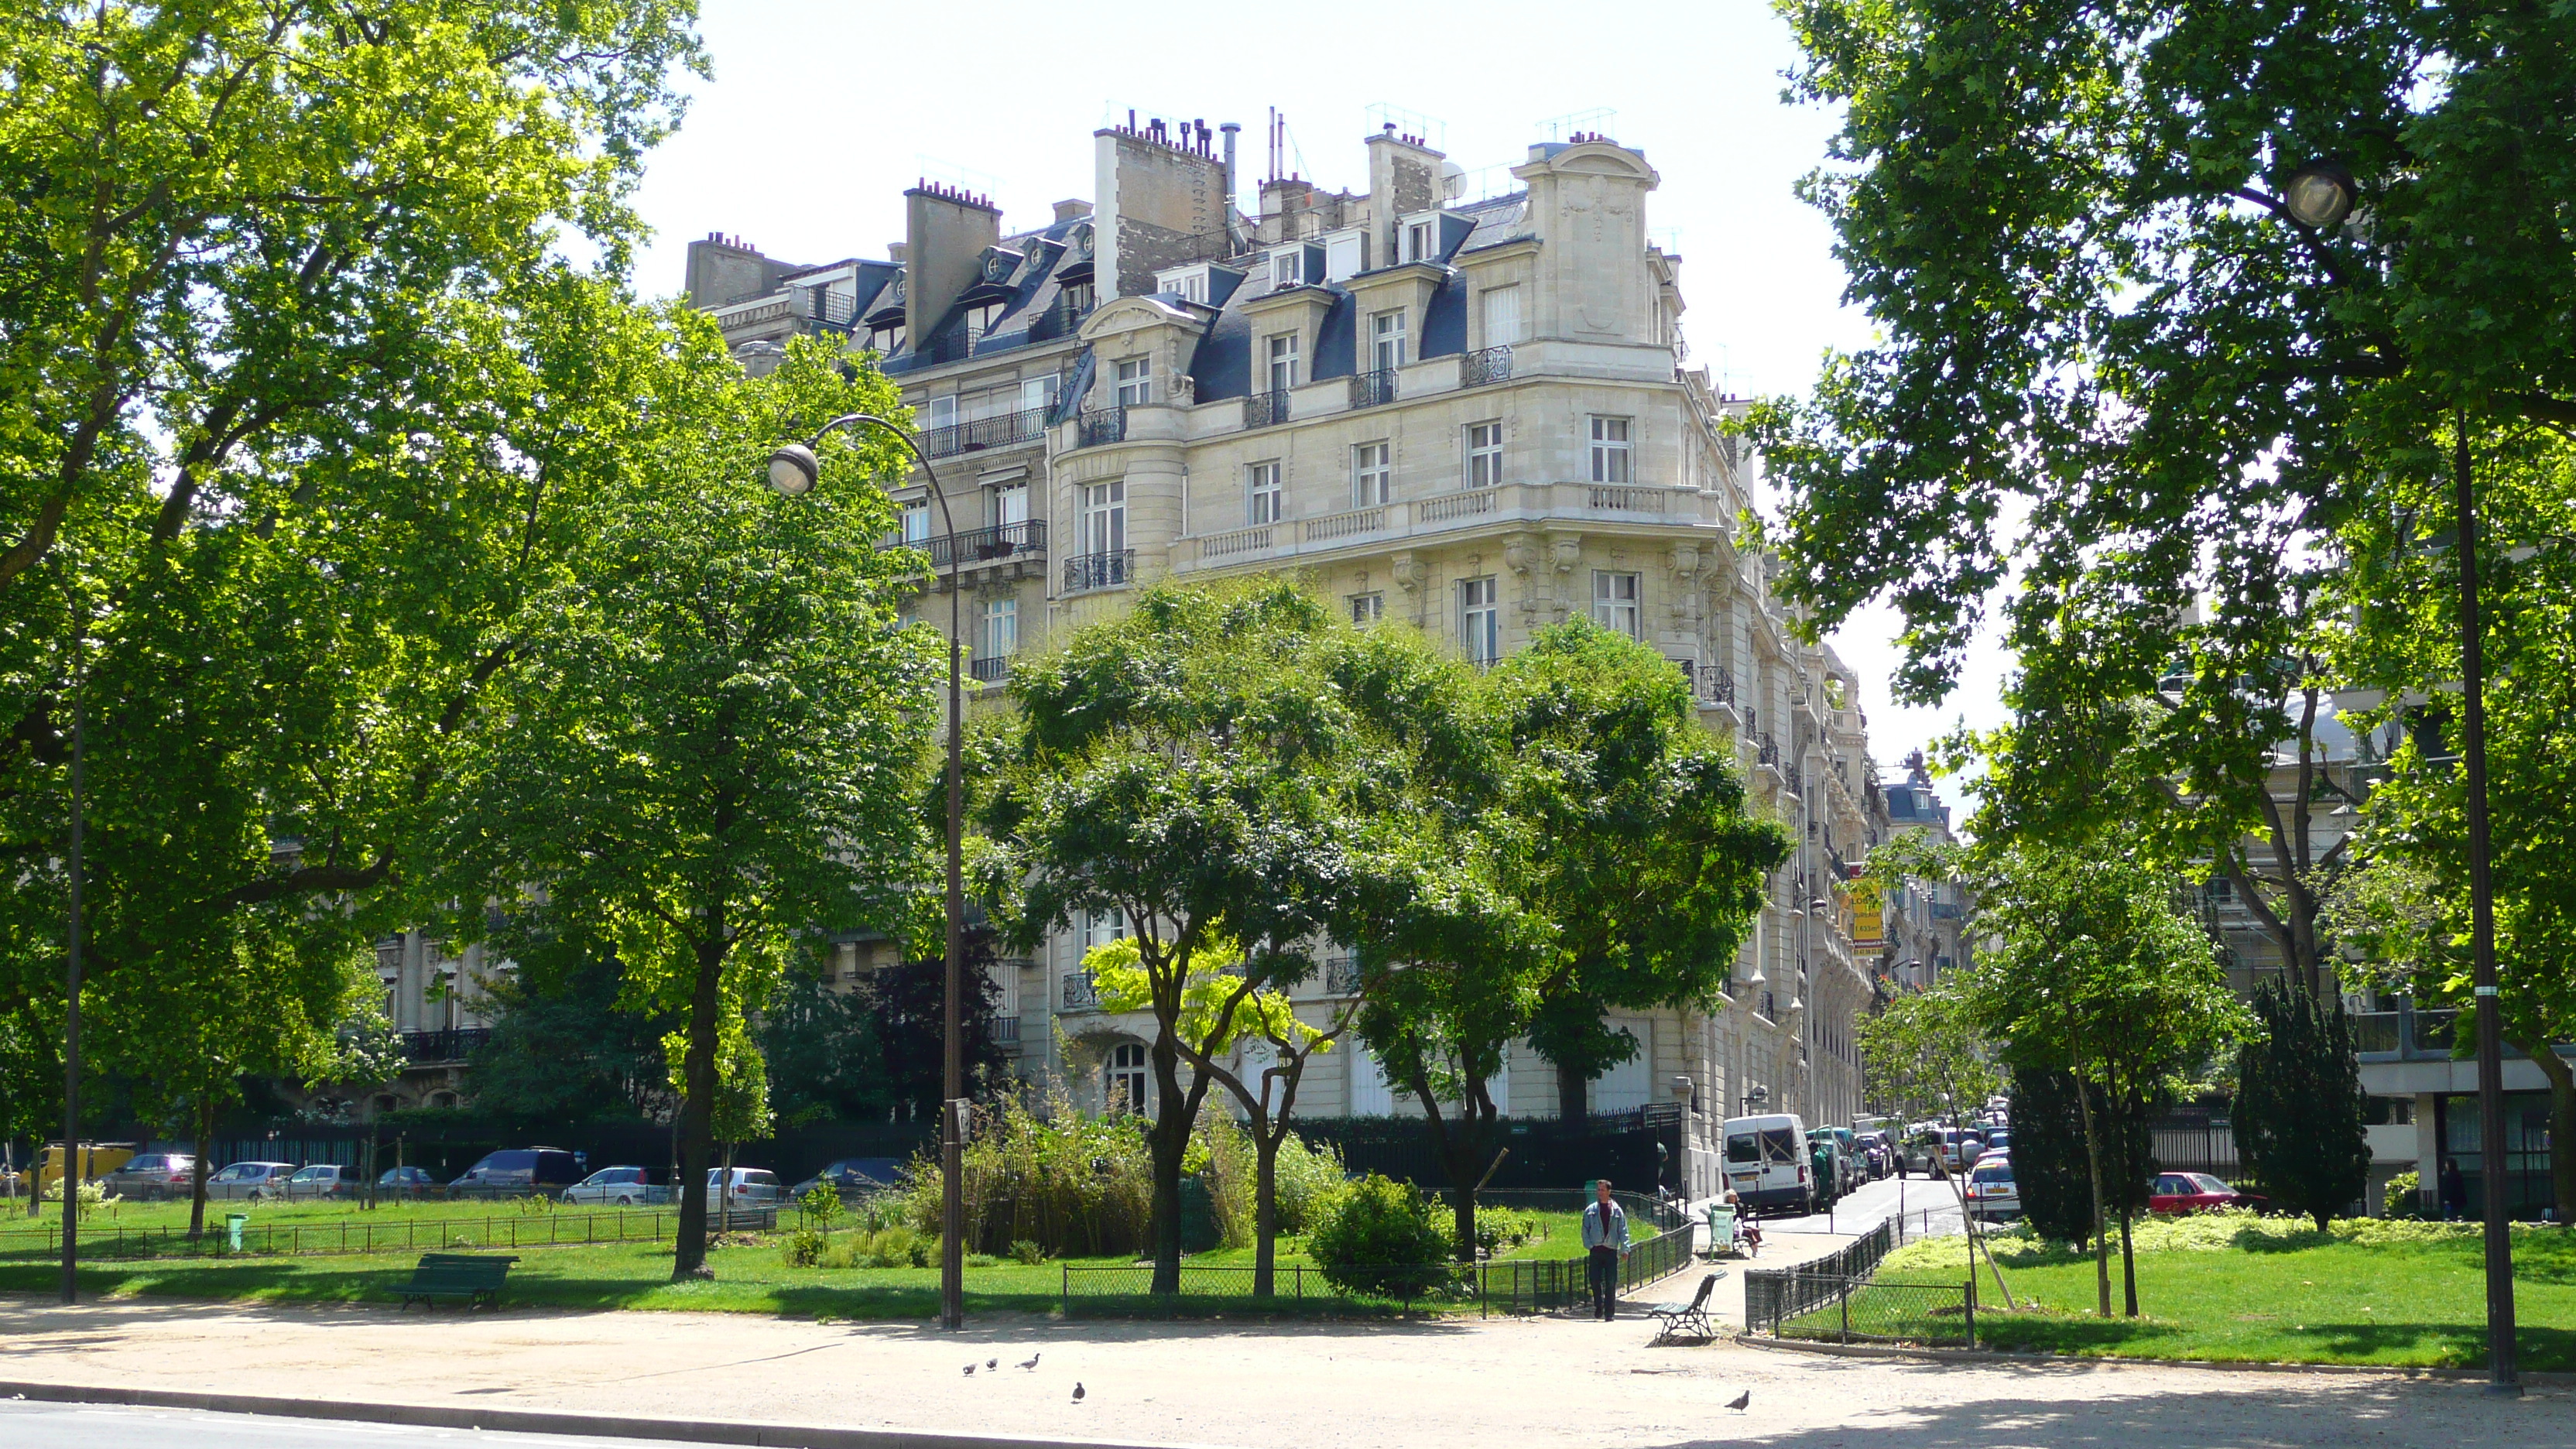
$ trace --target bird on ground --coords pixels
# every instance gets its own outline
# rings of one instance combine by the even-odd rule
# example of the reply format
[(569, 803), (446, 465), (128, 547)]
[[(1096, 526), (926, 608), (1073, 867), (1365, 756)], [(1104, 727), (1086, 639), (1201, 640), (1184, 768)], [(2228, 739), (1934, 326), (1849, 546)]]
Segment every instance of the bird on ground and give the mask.
[(1085, 1387), (1078, 1381), (1072, 1390), (1072, 1401), (1078, 1403), (1085, 1398)]
[(984, 1367), (986, 1370), (994, 1370), (998, 1368), (998, 1357), (988, 1359)]
[(1017, 1367), (1025, 1371), (1032, 1371), (1039, 1365), (1040, 1354), (1034, 1352), (1030, 1359), (1019, 1363)]
[(1725, 1405), (1727, 1408), (1741, 1412), (1747, 1409), (1751, 1392), (1747, 1389)]
[(977, 1366), (971, 1363), (964, 1366), (963, 1373), (967, 1376), (972, 1376), (976, 1371)]

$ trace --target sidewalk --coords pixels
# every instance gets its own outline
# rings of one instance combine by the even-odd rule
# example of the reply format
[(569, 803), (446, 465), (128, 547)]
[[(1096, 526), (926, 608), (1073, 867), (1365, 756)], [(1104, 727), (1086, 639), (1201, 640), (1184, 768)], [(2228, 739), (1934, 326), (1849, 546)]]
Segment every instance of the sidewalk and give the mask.
[[(2514, 1403), (2485, 1400), (2472, 1385), (2375, 1377), (2258, 1374), (2035, 1361), (2027, 1365), (1853, 1360), (1732, 1346), (1647, 1348), (1652, 1327), (1639, 1316), (1607, 1325), (1570, 1318), (1283, 1324), (994, 1319), (949, 1336), (922, 1324), (846, 1324), (718, 1314), (410, 1311), (371, 1307), (249, 1307), (156, 1298), (65, 1309), (22, 1297), (0, 1297), (0, 1380), (284, 1396), (373, 1404), (472, 1405), (686, 1419), (1203, 1445), (1332, 1445), (1448, 1449), (1459, 1443), (1587, 1448), (1756, 1442), (1793, 1449), (1923, 1449), (2081, 1444), (2093, 1449), (2414, 1441), (2433, 1424), (2447, 1449), (2567, 1443), (2576, 1433), (2576, 1397), (2557, 1389)], [(1742, 1416), (1722, 1406), (1749, 1389), (1754, 1402)], [(1038, 1372), (1012, 1367), (1036, 1352)]]

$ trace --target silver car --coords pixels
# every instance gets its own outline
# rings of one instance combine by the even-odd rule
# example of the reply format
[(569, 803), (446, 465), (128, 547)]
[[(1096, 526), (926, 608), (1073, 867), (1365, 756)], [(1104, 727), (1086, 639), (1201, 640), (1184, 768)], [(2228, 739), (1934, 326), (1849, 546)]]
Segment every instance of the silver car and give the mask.
[(192, 1196), (195, 1159), (187, 1154), (163, 1153), (145, 1153), (134, 1157), (101, 1179), (106, 1192), (116, 1197), (146, 1201)]
[(651, 1170), (638, 1166), (611, 1166), (593, 1173), (582, 1181), (562, 1190), (560, 1200), (568, 1204), (592, 1203), (622, 1206), (667, 1204), (673, 1201), (672, 1188), (651, 1181)]
[(209, 1176), (206, 1195), (212, 1200), (267, 1200), (285, 1197), (286, 1182), (298, 1171), (294, 1164), (277, 1162), (235, 1162)]
[(339, 1198), (354, 1198), (362, 1195), (365, 1179), (360, 1167), (346, 1164), (313, 1164), (303, 1168), (287, 1179), (284, 1194), (289, 1200)]

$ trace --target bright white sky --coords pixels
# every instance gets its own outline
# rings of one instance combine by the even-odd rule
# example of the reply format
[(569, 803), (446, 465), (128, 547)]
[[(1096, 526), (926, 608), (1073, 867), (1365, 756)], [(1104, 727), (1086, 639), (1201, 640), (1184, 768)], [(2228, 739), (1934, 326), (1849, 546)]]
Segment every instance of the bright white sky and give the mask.
[[(1268, 107), (1287, 113), (1294, 167), (1324, 186), (1366, 189), (1363, 143), (1378, 102), (1433, 119), (1429, 139), (1469, 171), (1519, 162), (1550, 119), (1610, 107), (1616, 114), (1573, 123), (1642, 149), (1663, 178), (1647, 219), (1656, 240), (1683, 255), (1691, 352), (1731, 393), (1800, 393), (1810, 386), (1824, 351), (1866, 341), (1866, 318), (1840, 304), (1843, 279), (1824, 220), (1793, 196), (1793, 183), (1821, 160), (1833, 116), (1779, 99), (1796, 53), (1785, 23), (1754, 0), (1702, 4), (1496, 0), (1472, 6), (1307, 0), (1297, 5), (1106, 10), (1004, 3), (960, 7), (947, 22), (924, 28), (911, 12), (817, 0), (704, 0), (703, 31), (715, 66), (681, 130), (651, 159), (639, 205), (657, 235), (639, 257), (638, 289), (651, 296), (679, 290), (688, 239), (720, 230), (797, 263), (880, 256), (903, 234), (902, 191), (923, 176), (971, 186), (1002, 206), (1005, 232), (1045, 222), (1054, 199), (1092, 197), (1093, 133), (1111, 114), (1242, 122), (1241, 170), (1259, 176)], [(1979, 727), (1999, 722), (2000, 653), (1984, 650), (1961, 689), (1941, 709), (1896, 709), (1887, 696), (1896, 618), (1876, 609), (1852, 621), (1834, 644), (1863, 678), (1874, 754), (1886, 766), (1964, 716)]]

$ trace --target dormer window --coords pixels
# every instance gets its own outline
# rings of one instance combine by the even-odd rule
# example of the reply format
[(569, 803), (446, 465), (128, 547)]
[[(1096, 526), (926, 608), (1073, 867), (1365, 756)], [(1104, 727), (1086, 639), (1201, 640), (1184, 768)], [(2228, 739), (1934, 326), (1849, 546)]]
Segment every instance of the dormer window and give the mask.
[(1000, 303), (994, 303), (968, 308), (964, 320), (966, 345), (970, 350), (986, 337), (1003, 309)]
[(1210, 274), (1205, 264), (1191, 267), (1167, 270), (1157, 275), (1157, 291), (1174, 295), (1187, 302), (1205, 305), (1209, 299)]
[(1426, 220), (1409, 223), (1405, 229), (1405, 259), (1409, 261), (1434, 260), (1438, 255), (1436, 223)]
[(1300, 285), (1309, 280), (1304, 274), (1305, 247), (1295, 246), (1274, 251), (1271, 255), (1271, 288), (1275, 290)]

